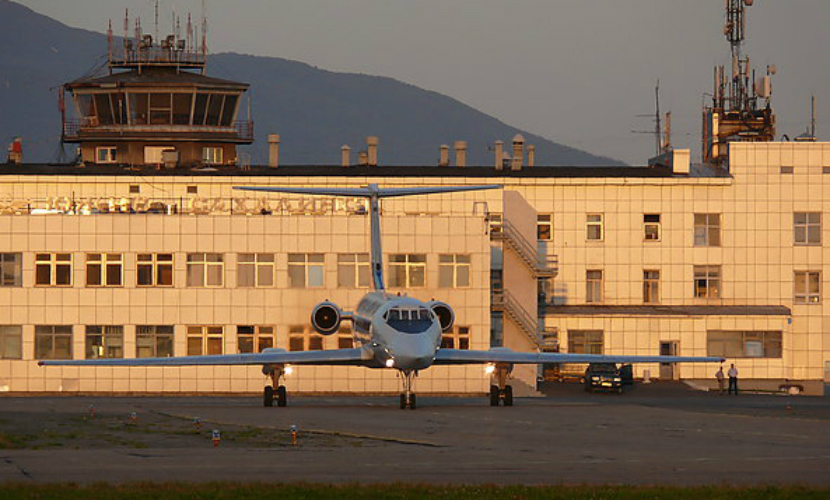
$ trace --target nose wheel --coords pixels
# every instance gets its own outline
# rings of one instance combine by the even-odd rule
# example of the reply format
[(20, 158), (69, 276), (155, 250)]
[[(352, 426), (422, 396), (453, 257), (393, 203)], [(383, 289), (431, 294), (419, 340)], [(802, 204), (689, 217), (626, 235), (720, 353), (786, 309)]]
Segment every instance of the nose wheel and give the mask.
[(409, 409), (413, 410), (416, 409), (416, 396), (412, 391), (413, 380), (416, 374), (414, 371), (402, 371), (401, 373), (403, 380), (403, 386), (404, 392), (400, 394), (400, 409)]

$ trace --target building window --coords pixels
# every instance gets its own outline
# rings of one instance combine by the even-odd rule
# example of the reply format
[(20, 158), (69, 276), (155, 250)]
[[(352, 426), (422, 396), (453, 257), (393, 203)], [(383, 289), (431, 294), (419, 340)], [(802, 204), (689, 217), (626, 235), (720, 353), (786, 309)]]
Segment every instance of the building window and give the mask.
[(808, 213), (794, 213), (794, 243), (797, 245), (821, 245), (821, 213), (814, 212)]
[(260, 326), (246, 325), (237, 327), (237, 344), (239, 353), (259, 353), (266, 349), (275, 347), (275, 331), (273, 326)]
[(323, 336), (315, 332), (309, 331), (308, 328), (302, 325), (293, 325), (289, 327), (289, 351), (305, 351), (322, 350), (324, 349)]
[(389, 287), (406, 288), (425, 287), (426, 265), (426, 254), (391, 254), (389, 260)]
[(40, 360), (51, 359), (58, 359), (65, 360), (73, 358), (72, 341), (72, 326), (67, 325), (55, 326), (35, 326), (35, 358)]
[(20, 326), (0, 325), (0, 359), (22, 359), (22, 327)]
[(720, 298), (721, 294), (721, 266), (694, 266), (694, 297), (699, 298)]
[(117, 151), (117, 147), (113, 146), (107, 146), (103, 147), (96, 147), (96, 163), (103, 164), (109, 164), (116, 163), (118, 159)]
[(224, 283), (224, 263), (222, 254), (214, 253), (196, 253), (187, 255), (187, 286), (192, 287), (222, 287)]
[(223, 163), (223, 149), (220, 147), (204, 147), (202, 150), (203, 155), (202, 157), (203, 163), (208, 164), (214, 164), (218, 165)]
[(465, 288), (470, 287), (471, 263), (471, 259), (470, 255), (458, 254), (439, 254), (439, 288)]
[(604, 335), (602, 330), (568, 330), (568, 352), (575, 354), (603, 354)]
[(136, 353), (138, 358), (163, 357), (172, 357), (174, 353), (174, 330), (173, 326), (140, 325), (136, 327)]
[(645, 304), (659, 304), (660, 300), (659, 288), (660, 284), (660, 270), (643, 270), (643, 300)]
[(589, 241), (604, 241), (604, 218), (603, 214), (587, 214), (586, 225), (586, 239)]
[(603, 302), (603, 270), (586, 270), (586, 303), (599, 303)]
[(288, 263), (289, 287), (294, 288), (320, 288), (324, 286), (324, 254), (320, 253), (311, 253), (309, 254), (288, 254)]
[(224, 353), (224, 330), (222, 326), (187, 326), (187, 356), (212, 355), (219, 355)]
[(661, 214), (644, 214), (643, 218), (644, 230), (644, 241), (660, 241), (661, 237)]
[(337, 342), (338, 340), (338, 349), (348, 349), (354, 347), (354, 342), (352, 330), (350, 326), (346, 325), (341, 325), (338, 331)]
[(371, 276), (371, 267), (369, 254), (363, 253), (350, 253), (346, 254), (338, 254), (338, 287), (345, 288), (365, 288), (370, 286)]
[(801, 304), (818, 304), (821, 300), (821, 273), (818, 271), (796, 271), (794, 279), (794, 302)]
[(268, 253), (257, 254), (249, 253), (238, 255), (237, 285), (240, 287), (270, 287), (274, 286), (275, 266), (275, 258), (274, 254)]
[(491, 235), (501, 235), (503, 231), (503, 215), (499, 213), (487, 213), (487, 220), (489, 224), (489, 230)]
[(69, 253), (43, 253), (41, 254), (36, 254), (36, 261), (35, 265), (36, 271), (36, 280), (35, 282), (37, 286), (72, 286), (72, 255)]
[(87, 359), (115, 358), (123, 358), (123, 326), (86, 326), (86, 348), (85, 350)]
[(694, 246), (706, 246), (719, 247), (721, 244), (721, 231), (720, 214), (694, 214)]
[(5, 287), (18, 287), (22, 286), (22, 254), (18, 253), (0, 253), (0, 286)]
[(123, 266), (123, 259), (122, 254), (115, 254), (107, 253), (105, 254), (97, 253), (86, 255), (86, 264), (87, 286), (93, 287), (110, 286), (108, 287), (122, 286), (123, 282), (122, 276)]
[(707, 334), (707, 355), (728, 358), (782, 358), (782, 331), (732, 331), (710, 330)]
[(442, 333), (441, 348), (466, 350), (470, 349), (470, 327), (464, 326), (455, 326), (451, 331)]
[(553, 225), (552, 219), (553, 219), (551, 214), (537, 214), (537, 240), (542, 241), (552, 241), (552, 233)]
[(173, 286), (173, 254), (137, 254), (137, 285), (142, 287), (161, 286)]
[(194, 185), (190, 185), (186, 187), (187, 194), (198, 194), (198, 186)]
[(138, 185), (130, 185), (129, 188), (129, 193), (132, 194), (140, 194), (140, 186)]

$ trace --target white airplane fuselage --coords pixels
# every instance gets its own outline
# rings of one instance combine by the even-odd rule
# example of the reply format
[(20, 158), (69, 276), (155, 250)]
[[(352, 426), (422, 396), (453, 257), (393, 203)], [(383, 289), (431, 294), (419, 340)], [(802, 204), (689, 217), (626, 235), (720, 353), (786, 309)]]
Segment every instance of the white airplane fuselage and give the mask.
[(403, 371), (415, 371), (427, 368), (434, 362), (436, 353), (440, 346), (442, 332), (439, 320), (427, 304), (417, 299), (393, 295), (385, 292), (376, 291), (368, 294), (362, 299), (352, 317), (353, 333), (356, 345), (370, 348), (374, 355), (374, 360), (369, 366), (391, 368)]

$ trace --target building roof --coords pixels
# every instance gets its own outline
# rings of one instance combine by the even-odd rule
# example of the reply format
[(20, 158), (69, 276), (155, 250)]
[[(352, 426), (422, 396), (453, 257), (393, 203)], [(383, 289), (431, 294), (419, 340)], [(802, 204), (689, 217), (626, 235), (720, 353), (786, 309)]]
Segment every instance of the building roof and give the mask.
[(175, 69), (146, 67), (140, 72), (133, 70), (114, 73), (103, 77), (79, 79), (67, 84), (67, 88), (99, 87), (103, 85), (156, 86), (204, 86), (239, 89), (247, 89), (249, 84), (237, 82), (212, 77), (188, 71), (176, 71)]
[[(385, 177), (392, 178), (415, 177), (440, 178), (503, 178), (507, 179), (528, 178), (686, 178), (691, 176), (675, 174), (669, 169), (664, 167), (583, 167), (555, 166), (526, 167), (518, 171), (508, 169), (497, 170), (492, 166), (454, 167), (422, 166), (355, 166), (289, 165), (272, 168), (265, 166), (253, 166), (244, 170), (238, 167), (192, 168), (179, 167), (158, 169), (152, 166), (91, 166), (83, 167), (65, 164), (26, 164), (20, 165), (0, 164), (0, 175), (71, 175), (122, 176), (126, 175), (191, 176), (234, 176), (238, 177), (253, 176), (282, 177)], [(729, 177), (728, 173), (715, 169), (690, 177)]]
[(599, 305), (581, 305), (567, 306), (549, 305), (544, 308), (546, 315), (587, 316), (630, 315), (659, 316), (791, 316), (792, 312), (788, 307), (772, 305), (755, 306), (751, 305), (720, 306), (712, 305), (673, 306), (667, 305), (641, 305), (621, 306)]

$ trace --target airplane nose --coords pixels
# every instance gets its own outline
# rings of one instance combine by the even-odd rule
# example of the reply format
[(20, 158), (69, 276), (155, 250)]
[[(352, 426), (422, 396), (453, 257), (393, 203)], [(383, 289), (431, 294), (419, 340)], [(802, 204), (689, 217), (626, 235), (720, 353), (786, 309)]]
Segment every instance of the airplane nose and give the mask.
[(435, 352), (427, 342), (408, 342), (404, 341), (395, 343), (392, 351), (394, 359), (394, 367), (401, 370), (419, 370), (424, 369), (430, 366), (434, 359)]

